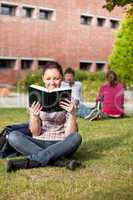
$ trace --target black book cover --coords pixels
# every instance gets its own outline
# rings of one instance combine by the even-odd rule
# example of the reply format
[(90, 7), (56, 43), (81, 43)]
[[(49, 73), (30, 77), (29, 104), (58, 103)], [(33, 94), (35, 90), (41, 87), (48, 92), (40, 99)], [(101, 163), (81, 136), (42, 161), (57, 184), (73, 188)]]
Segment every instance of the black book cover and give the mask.
[(59, 102), (64, 99), (67, 98), (67, 99), (71, 99), (71, 89), (69, 88), (61, 88), (55, 89), (49, 92), (47, 89), (41, 86), (34, 85), (30, 85), (29, 88), (29, 106), (31, 106), (35, 100), (37, 102), (38, 100), (43, 107), (42, 111), (49, 112), (62, 111), (63, 109), (59, 106)]

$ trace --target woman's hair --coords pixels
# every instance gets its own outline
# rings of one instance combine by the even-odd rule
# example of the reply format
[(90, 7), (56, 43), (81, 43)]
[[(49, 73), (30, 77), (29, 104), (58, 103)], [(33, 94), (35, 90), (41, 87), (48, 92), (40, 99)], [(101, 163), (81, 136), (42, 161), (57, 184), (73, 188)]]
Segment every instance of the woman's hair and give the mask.
[(63, 78), (63, 73), (62, 66), (56, 62), (49, 61), (51, 62), (47, 62), (43, 67), (43, 75), (44, 75), (47, 69), (57, 69)]
[(118, 77), (116, 73), (114, 71), (110, 70), (111, 71), (108, 71), (106, 75), (106, 79), (107, 79), (111, 87), (115, 87), (117, 85), (118, 81)]
[(69, 67), (65, 69), (64, 74), (64, 75), (69, 74), (73, 74), (71, 75), (75, 76), (75, 71), (70, 67)]

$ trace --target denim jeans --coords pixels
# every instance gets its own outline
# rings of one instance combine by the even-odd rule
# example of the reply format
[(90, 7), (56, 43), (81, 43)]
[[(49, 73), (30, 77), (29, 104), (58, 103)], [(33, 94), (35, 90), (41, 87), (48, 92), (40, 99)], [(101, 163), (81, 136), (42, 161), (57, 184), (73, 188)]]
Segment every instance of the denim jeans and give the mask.
[(90, 113), (91, 109), (89, 106), (83, 103), (79, 103), (77, 110), (77, 116), (81, 118), (84, 118)]
[(51, 161), (57, 160), (58, 158), (62, 157), (67, 156), (74, 153), (78, 148), (81, 143), (82, 139), (80, 135), (77, 133), (73, 133), (68, 136), (65, 140), (61, 141), (48, 141), (40, 140), (24, 135), (18, 131), (12, 131), (8, 136), (7, 138), (10, 145), (23, 155), (29, 156), (28, 157), (28, 159), (37, 161), (45, 165)]

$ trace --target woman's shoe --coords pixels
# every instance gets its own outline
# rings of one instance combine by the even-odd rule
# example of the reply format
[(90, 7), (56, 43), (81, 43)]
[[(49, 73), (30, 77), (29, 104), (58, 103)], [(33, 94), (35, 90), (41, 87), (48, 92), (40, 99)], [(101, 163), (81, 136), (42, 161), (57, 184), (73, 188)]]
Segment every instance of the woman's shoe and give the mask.
[(66, 167), (67, 169), (71, 170), (75, 170), (76, 168), (81, 166), (81, 162), (78, 160), (73, 160), (75, 159), (71, 160), (70, 160)]
[(47, 165), (57, 167), (66, 167), (70, 161), (70, 159), (62, 158), (60, 158), (56, 160), (48, 163)]
[[(21, 169), (28, 169), (42, 167), (46, 166), (36, 161), (30, 160), (26, 158), (23, 159), (9, 160), (8, 160), (6, 164), (6, 172), (11, 172)], [(81, 166), (81, 162), (77, 160), (67, 159), (60, 159), (58, 160), (48, 164), (49, 166), (64, 167), (65, 167), (70, 170), (75, 170), (76, 168)]]
[(58, 167), (65, 167), (70, 170), (75, 170), (76, 168), (81, 166), (81, 162), (79, 160), (71, 159), (63, 158), (61, 158), (53, 162), (48, 164), (48, 165)]
[(6, 164), (6, 171), (9, 172), (15, 171), (21, 169), (28, 169), (33, 168), (42, 167), (42, 164), (36, 161), (30, 160), (26, 158), (24, 159), (9, 160), (8, 160)]

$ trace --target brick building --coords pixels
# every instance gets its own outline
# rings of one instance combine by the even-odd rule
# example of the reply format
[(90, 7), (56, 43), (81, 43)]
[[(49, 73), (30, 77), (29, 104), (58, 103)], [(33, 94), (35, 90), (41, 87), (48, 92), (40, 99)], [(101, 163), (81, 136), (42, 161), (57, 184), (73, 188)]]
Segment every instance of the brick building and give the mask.
[(0, 83), (10, 83), (14, 84), (22, 75), (41, 66), (50, 60), (59, 62), (63, 67), (71, 66), (74, 68), (78, 68), (89, 71), (106, 70), (107, 66), (107, 58), (111, 51), (115, 33), (122, 15), (122, 9), (117, 8), (110, 13), (105, 9), (102, 8), (106, 0), (50, 0), (7, 0), (5, 1), (0, 1)]

